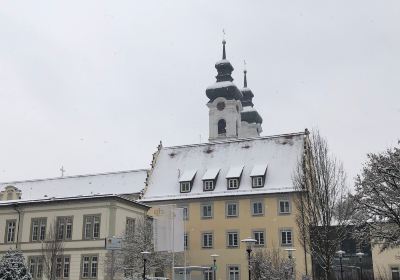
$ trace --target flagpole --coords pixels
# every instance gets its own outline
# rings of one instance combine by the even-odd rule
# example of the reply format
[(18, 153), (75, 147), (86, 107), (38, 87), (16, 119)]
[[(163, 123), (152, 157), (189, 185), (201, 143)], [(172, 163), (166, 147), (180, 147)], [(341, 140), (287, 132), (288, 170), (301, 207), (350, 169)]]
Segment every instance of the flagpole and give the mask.
[(175, 265), (175, 249), (174, 245), (175, 233), (175, 225), (174, 218), (175, 210), (175, 206), (174, 204), (172, 208), (170, 208), (172, 212), (171, 214), (172, 228), (172, 239), (171, 237), (172, 245), (172, 280), (175, 280), (175, 273), (174, 269)]

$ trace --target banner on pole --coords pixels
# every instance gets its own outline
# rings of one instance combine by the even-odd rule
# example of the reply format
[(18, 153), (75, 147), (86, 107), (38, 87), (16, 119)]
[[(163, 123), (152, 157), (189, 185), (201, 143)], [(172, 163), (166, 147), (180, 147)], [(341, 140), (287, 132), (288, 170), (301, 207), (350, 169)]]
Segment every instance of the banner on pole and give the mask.
[(159, 251), (180, 252), (184, 251), (184, 233), (183, 212), (183, 208), (176, 208), (175, 205), (165, 205), (161, 206), (155, 206), (154, 209), (153, 231), (154, 243), (154, 250)]

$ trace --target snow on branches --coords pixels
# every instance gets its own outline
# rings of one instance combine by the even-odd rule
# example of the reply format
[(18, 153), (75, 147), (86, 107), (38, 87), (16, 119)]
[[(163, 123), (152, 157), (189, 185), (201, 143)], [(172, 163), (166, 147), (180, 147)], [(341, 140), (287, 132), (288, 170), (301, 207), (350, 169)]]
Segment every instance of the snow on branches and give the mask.
[(32, 278), (25, 263), (25, 259), (21, 251), (9, 250), (5, 254), (0, 261), (0, 279), (5, 280), (31, 280)]
[(395, 147), (378, 154), (368, 154), (368, 159), (363, 169), (362, 174), (357, 176), (355, 184), (356, 194), (354, 198), (356, 203), (356, 212), (354, 217), (354, 221), (358, 229), (357, 234), (359, 238), (371, 240), (373, 244), (379, 244), (382, 251), (389, 248), (395, 247), (400, 245), (400, 155), (400, 149)]

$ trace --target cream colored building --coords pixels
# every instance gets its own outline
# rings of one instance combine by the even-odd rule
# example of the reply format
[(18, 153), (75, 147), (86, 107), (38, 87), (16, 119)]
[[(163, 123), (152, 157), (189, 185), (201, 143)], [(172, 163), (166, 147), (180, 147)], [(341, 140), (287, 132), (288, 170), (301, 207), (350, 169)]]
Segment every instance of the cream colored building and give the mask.
[[(311, 262), (299, 242), (299, 235), (295, 220), (296, 208), (294, 199), (298, 194), (293, 188), (291, 180), (294, 169), (303, 156), (307, 134), (303, 133), (294, 134), (231, 140), (193, 145), (170, 147), (160, 147), (154, 158), (153, 167), (150, 171), (146, 189), (142, 201), (151, 206), (173, 204), (184, 209), (185, 217), (186, 266), (210, 266), (212, 262), (211, 254), (218, 254), (217, 265), (217, 280), (248, 280), (248, 268), (245, 247), (240, 240), (250, 237), (257, 239), (256, 247), (281, 250), (283, 256), (287, 257), (286, 248), (295, 248), (296, 275), (298, 279), (305, 274), (311, 274)], [(202, 279), (210, 280), (211, 274)]]
[(105, 238), (120, 235), (128, 228), (134, 227), (135, 220), (146, 215), (148, 207), (142, 204), (133, 201), (126, 197), (118, 195), (93, 195), (85, 196), (36, 200), (10, 201), (0, 202), (0, 253), (12, 248), (21, 249), (25, 256), (31, 273), (34, 279), (44, 279), (41, 256), (42, 252), (42, 243), (48, 236), (50, 228), (55, 226), (57, 230), (57, 238), (63, 239), (64, 249), (64, 256), (58, 260), (58, 268), (57, 275), (58, 279), (107, 279), (105, 272), (107, 267), (104, 263), (107, 252), (105, 248)]
[(391, 280), (400, 279), (400, 248), (396, 248), (390, 249), (380, 252), (380, 246), (374, 246), (372, 250), (372, 255), (374, 274), (375, 279), (387, 279)]
[(0, 254), (11, 248), (16, 248), (22, 250), (27, 259), (30, 268), (35, 279), (45, 279), (41, 271), (41, 260), (42, 242), (48, 237), (50, 229), (56, 224), (56, 229), (64, 243), (64, 258), (60, 259), (59, 279), (107, 279), (105, 273), (107, 266), (103, 263), (107, 252), (105, 248), (105, 238), (122, 235), (128, 227), (133, 228), (136, 220), (146, 215), (148, 206), (135, 202), (143, 188), (147, 175), (147, 170), (132, 170), (126, 171), (74, 176), (0, 183), (2, 189), (0, 205)]

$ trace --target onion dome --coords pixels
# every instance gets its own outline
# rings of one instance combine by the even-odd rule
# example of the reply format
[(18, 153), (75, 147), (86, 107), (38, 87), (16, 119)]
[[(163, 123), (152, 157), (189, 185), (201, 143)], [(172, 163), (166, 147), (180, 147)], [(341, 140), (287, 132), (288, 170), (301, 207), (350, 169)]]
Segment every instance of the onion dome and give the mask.
[(255, 108), (253, 108), (254, 104), (253, 104), (252, 100), (254, 96), (250, 88), (247, 87), (247, 71), (245, 68), (244, 73), (244, 86), (241, 90), (243, 97), (241, 100), (243, 108), (243, 109), (241, 113), (241, 120), (244, 121), (248, 123), (255, 123), (262, 124), (263, 120)]
[(206, 89), (206, 94), (210, 101), (208, 102), (212, 102), (219, 97), (223, 97), (229, 100), (240, 100), (244, 97), (241, 92), (232, 81), (234, 80), (231, 75), (234, 69), (230, 62), (226, 58), (226, 52), (225, 48), (226, 42), (225, 40), (222, 41), (223, 47), (223, 52), (222, 59), (215, 64), (215, 68), (217, 69), (218, 75), (216, 76), (217, 82)]

